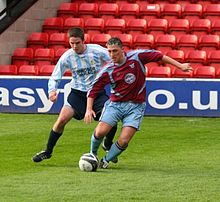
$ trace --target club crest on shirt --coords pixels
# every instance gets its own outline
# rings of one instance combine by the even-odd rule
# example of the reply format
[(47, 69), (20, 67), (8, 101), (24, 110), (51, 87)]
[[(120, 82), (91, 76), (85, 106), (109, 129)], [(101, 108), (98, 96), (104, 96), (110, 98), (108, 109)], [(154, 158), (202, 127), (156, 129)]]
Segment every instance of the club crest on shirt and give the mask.
[(124, 79), (126, 83), (131, 84), (135, 82), (136, 78), (137, 77), (133, 74), (131, 73), (127, 73), (129, 74), (126, 74)]

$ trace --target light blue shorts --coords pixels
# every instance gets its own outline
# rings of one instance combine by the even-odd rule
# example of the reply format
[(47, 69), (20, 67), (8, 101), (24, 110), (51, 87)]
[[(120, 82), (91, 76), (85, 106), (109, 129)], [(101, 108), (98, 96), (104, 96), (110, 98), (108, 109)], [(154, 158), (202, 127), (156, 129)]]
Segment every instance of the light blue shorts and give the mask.
[(122, 127), (129, 126), (137, 129), (138, 131), (143, 118), (146, 105), (146, 103), (142, 103), (124, 102), (113, 102), (109, 100), (105, 103), (105, 105), (103, 109), (101, 117), (100, 116), (100, 121), (104, 122), (112, 126), (116, 125), (118, 123), (116, 122), (122, 121)]

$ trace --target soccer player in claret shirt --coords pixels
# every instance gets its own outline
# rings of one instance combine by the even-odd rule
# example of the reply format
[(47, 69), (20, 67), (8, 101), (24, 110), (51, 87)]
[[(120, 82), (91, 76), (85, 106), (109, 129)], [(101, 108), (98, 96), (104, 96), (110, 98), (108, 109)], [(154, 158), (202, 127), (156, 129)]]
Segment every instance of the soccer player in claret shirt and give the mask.
[(94, 81), (92, 88), (88, 93), (87, 108), (84, 120), (86, 123), (90, 123), (95, 115), (95, 113), (92, 108), (93, 106), (94, 100), (100, 90), (104, 89), (105, 85), (110, 84), (111, 90), (110, 100), (106, 102), (99, 122), (91, 138), (90, 152), (96, 155), (99, 147), (103, 138), (118, 121), (122, 120), (122, 129), (118, 139), (111, 147), (107, 154), (101, 159), (99, 167), (102, 168), (107, 168), (110, 161), (122, 153), (127, 147), (130, 141), (140, 126), (145, 111), (146, 87), (145, 79), (146, 75), (145, 68), (145, 64), (152, 62), (162, 61), (162, 62), (171, 64), (184, 71), (193, 71), (189, 63), (180, 63), (177, 61), (154, 50), (136, 50), (125, 53), (123, 50), (123, 45), (120, 39), (116, 37), (112, 37), (107, 43), (107, 48), (112, 61), (102, 68)]
[[(72, 79), (70, 83), (71, 87), (71, 91), (68, 97), (66, 102), (61, 110), (58, 118), (51, 129), (45, 150), (42, 151), (34, 155), (32, 159), (35, 162), (41, 162), (42, 160), (51, 158), (53, 150), (58, 140), (61, 136), (64, 130), (65, 125), (73, 118), (79, 120), (83, 119), (86, 111), (87, 92), (90, 88), (94, 79), (99, 71), (105, 63), (107, 63), (110, 59), (107, 49), (99, 45), (95, 44), (84, 44), (84, 32), (81, 28), (75, 27), (68, 30), (69, 45), (70, 43), (71, 48), (64, 53), (61, 57), (56, 65), (54, 70), (49, 80), (48, 85), (48, 89), (49, 97), (50, 101), (55, 102), (57, 99), (57, 89), (64, 73), (66, 69), (70, 70), (72, 74)], [(102, 89), (98, 94), (93, 108), (96, 114), (96, 120), (98, 120), (105, 102), (109, 99), (104, 89)], [(117, 125), (115, 125), (106, 137), (106, 138), (103, 142), (103, 147), (105, 150), (109, 150), (112, 144), (115, 133), (117, 129)], [(116, 164), (117, 159), (113, 160)]]

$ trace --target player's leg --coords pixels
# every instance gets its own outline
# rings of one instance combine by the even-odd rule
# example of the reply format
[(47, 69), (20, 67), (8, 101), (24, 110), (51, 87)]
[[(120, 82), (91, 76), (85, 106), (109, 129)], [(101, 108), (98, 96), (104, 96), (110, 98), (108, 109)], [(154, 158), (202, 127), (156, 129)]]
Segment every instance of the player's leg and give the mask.
[(79, 120), (83, 119), (85, 111), (85, 107), (86, 93), (72, 89), (69, 95), (68, 96), (67, 100), (61, 110), (59, 116), (52, 129), (50, 132), (46, 148), (45, 150), (38, 153), (32, 158), (34, 162), (39, 162), (45, 159), (49, 159), (52, 155), (53, 149), (56, 144), (58, 140), (61, 136), (64, 130), (65, 125), (73, 118)]
[(63, 106), (58, 117), (58, 118), (53, 126), (52, 130), (50, 131), (49, 136), (46, 147), (46, 149), (38, 153), (32, 158), (34, 162), (39, 162), (43, 160), (43, 159), (47, 159), (51, 158), (54, 146), (55, 146), (58, 140), (61, 136), (63, 132), (65, 126), (72, 118), (74, 114), (74, 110), (69, 106)]
[(53, 151), (53, 149), (56, 144), (56, 143), (61, 136), (64, 130), (65, 125), (71, 120), (74, 114), (74, 111), (72, 107), (68, 106), (63, 106), (60, 113), (58, 118), (53, 126), (53, 127), (50, 133), (47, 145), (46, 151), (49, 151), (47, 152), (52, 153)]
[[(96, 114), (96, 116), (95, 120), (99, 120), (101, 115), (101, 113), (106, 101), (110, 98), (107, 96), (105, 91), (101, 91), (103, 92), (100, 92), (96, 99), (95, 98), (93, 107)], [(102, 146), (105, 151), (108, 151), (113, 143), (113, 140), (115, 136), (117, 129), (117, 123), (116, 125), (111, 128), (111, 129), (104, 138), (103, 143), (103, 145)]]
[(108, 162), (111, 161), (121, 154), (127, 147), (130, 141), (134, 135), (137, 130), (136, 128), (131, 127), (127, 126), (129, 127), (123, 127), (121, 133), (117, 142), (112, 145), (110, 150), (109, 151), (103, 159), (103, 160)]
[(100, 121), (96, 128), (94, 133), (92, 135), (91, 139), (90, 152), (94, 153), (96, 156), (99, 147), (103, 139), (103, 137), (107, 135), (112, 128), (113, 126), (117, 125), (117, 123), (120, 118), (117, 113), (119, 112), (115, 110), (114, 109), (114, 108), (111, 101), (110, 103), (109, 99), (108, 101), (106, 101), (105, 105), (102, 111), (102, 113), (100, 117)]
[(90, 152), (94, 154), (95, 155), (97, 155), (98, 150), (100, 145), (102, 141), (104, 136), (111, 130), (112, 126), (104, 122), (99, 122), (96, 128), (95, 129), (94, 133), (92, 134), (90, 148)]
[(100, 167), (105, 168), (109, 167), (108, 166), (108, 162), (117, 157), (127, 148), (128, 144), (134, 135), (137, 130), (139, 130), (140, 124), (142, 120), (144, 113), (145, 107), (145, 103), (141, 104), (133, 103), (119, 103), (117, 107), (121, 109), (123, 115), (122, 124), (122, 128), (123, 126), (121, 133), (117, 142), (112, 145), (110, 150), (109, 151), (101, 161)]

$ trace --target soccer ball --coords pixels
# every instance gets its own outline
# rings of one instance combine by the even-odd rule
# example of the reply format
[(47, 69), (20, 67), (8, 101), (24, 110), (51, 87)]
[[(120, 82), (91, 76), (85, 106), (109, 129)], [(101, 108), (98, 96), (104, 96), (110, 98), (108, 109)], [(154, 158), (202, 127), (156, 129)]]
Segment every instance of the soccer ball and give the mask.
[(83, 154), (80, 159), (79, 162), (79, 167), (81, 171), (92, 172), (92, 171), (96, 171), (98, 166), (98, 161), (97, 157), (94, 154), (88, 153), (84, 154)]

